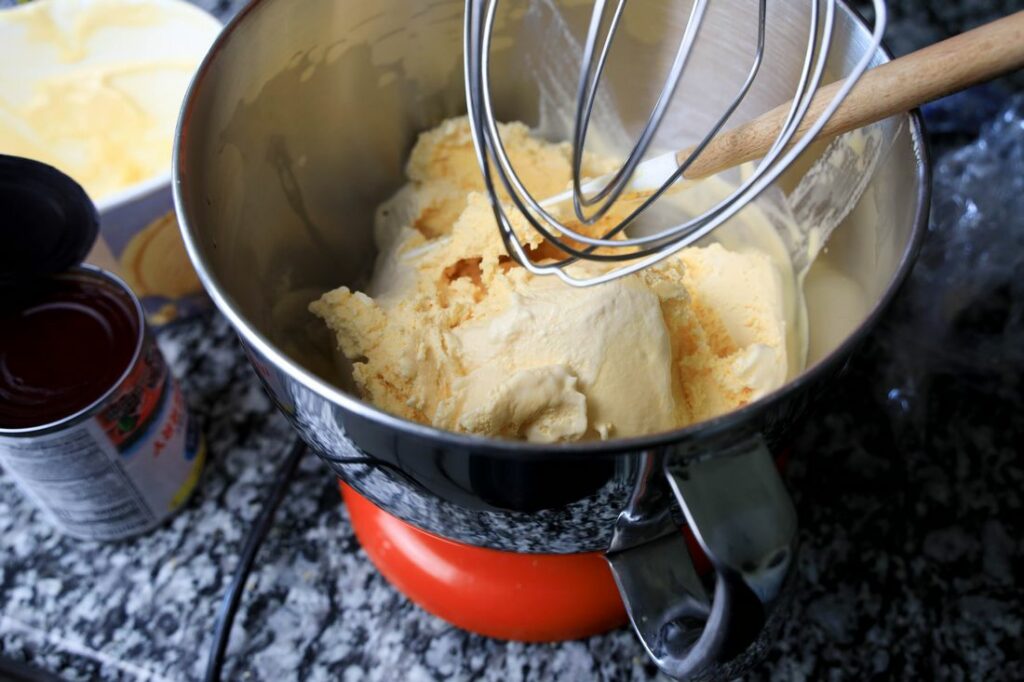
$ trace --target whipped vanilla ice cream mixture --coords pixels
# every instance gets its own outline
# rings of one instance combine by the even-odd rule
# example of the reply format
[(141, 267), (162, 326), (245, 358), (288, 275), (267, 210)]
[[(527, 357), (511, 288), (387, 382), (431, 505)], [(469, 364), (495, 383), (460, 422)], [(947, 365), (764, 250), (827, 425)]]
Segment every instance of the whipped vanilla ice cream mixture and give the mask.
[[(643, 272), (584, 289), (571, 287), (554, 277), (535, 277), (507, 256), (483, 187), (466, 119), (451, 119), (421, 136), (407, 165), (408, 184), (377, 211), (376, 235), (381, 254), (371, 283), (365, 293), (342, 287), (326, 293), (309, 307), (335, 334), (339, 350), (353, 363), (354, 379), (363, 397), (388, 412), (442, 429), (496, 437), (551, 442), (638, 436), (685, 426), (736, 409), (772, 391), (801, 369), (786, 335), (793, 333), (786, 298), (791, 288), (792, 269), (767, 253), (749, 248), (731, 250), (719, 243), (687, 248)], [(540, 199), (566, 190), (570, 176), (570, 146), (536, 139), (523, 124), (500, 125), (502, 139), (523, 182)], [(538, 263), (561, 254), (513, 217), (514, 227)], [(584, 174), (593, 177), (614, 170), (615, 162), (594, 156), (585, 160)], [(595, 235), (616, 222), (627, 205), (594, 226)], [(603, 268), (599, 263), (579, 263), (575, 268)]]

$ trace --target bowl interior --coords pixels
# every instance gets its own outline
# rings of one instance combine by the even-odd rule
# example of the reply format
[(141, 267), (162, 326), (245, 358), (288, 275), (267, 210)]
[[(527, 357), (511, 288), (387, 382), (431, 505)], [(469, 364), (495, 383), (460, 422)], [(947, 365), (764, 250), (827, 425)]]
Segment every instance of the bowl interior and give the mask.
[[(406, 1), (264, 0), (250, 5), (223, 34), (194, 83), (179, 128), (176, 169), (179, 210), (191, 254), (204, 281), (245, 334), (260, 339), (325, 383), (351, 391), (351, 380), (333, 364), (332, 342), (321, 322), (306, 311), (308, 303), (330, 288), (365, 283), (375, 256), (371, 225), (375, 207), (404, 183), (403, 164), (418, 133), (465, 111), (461, 55), (463, 2), (455, 0)], [(827, 252), (808, 277), (810, 367), (825, 358), (865, 320), (889, 288), (911, 244), (921, 182), (920, 153), (902, 116), (881, 128), (888, 147), (863, 198), (833, 236)], [(525, 121), (553, 140), (569, 136), (580, 45), (592, 3), (539, 1), (504, 4), (496, 21), (491, 69), (493, 96), (499, 119)], [(631, 3), (611, 57), (595, 115), (595, 129), (622, 130), (604, 141), (621, 150), (646, 120), (689, 15), (689, 3)], [(745, 78), (754, 54), (757, 1), (730, 0), (712, 5), (684, 80), (655, 145), (680, 148), (697, 140), (728, 103)], [(762, 74), (732, 120), (739, 123), (789, 99), (800, 72), (808, 33), (806, 2), (771, 3)], [(862, 55), (869, 34), (849, 10), (840, 5), (828, 65), (828, 81), (839, 77)], [(821, 148), (795, 164), (779, 185), (790, 190)]]

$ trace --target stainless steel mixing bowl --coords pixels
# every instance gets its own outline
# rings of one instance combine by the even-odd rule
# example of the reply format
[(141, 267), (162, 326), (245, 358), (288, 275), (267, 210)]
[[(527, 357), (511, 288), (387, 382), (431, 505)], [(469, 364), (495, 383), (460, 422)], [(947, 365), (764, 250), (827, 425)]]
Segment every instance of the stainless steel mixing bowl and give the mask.
[[(928, 200), (928, 166), (917, 116), (903, 117), (886, 128), (891, 145), (864, 197), (830, 242), (829, 268), (861, 291), (865, 308), (834, 319), (819, 312), (846, 305), (827, 298), (810, 313), (813, 356), (809, 367), (780, 390), (742, 409), (691, 427), (641, 438), (555, 446), (502, 441), (444, 432), (383, 413), (353, 394), (350, 377), (334, 365), (331, 337), (305, 306), (327, 289), (364, 282), (373, 262), (372, 218), (375, 207), (404, 183), (403, 164), (418, 133), (464, 111), (461, 53), (462, 3), (456, 0), (256, 0), (229, 25), (198, 72), (182, 113), (175, 153), (175, 195), (184, 237), (197, 271), (218, 307), (230, 319), (268, 392), (335, 473), (378, 506), (426, 531), (464, 543), (516, 552), (561, 553), (605, 550), (638, 635), (663, 671), (678, 676), (734, 671), (750, 660), (794, 562), (796, 523), (792, 505), (770, 458), (809, 401), (871, 328), (909, 270), (925, 225)], [(532, 123), (554, 138), (569, 136), (566, 112), (575, 85), (574, 47), (585, 30), (590, 2), (538, 0), (506, 4), (497, 24), (492, 70), (498, 117)], [(635, 131), (646, 117), (661, 79), (642, 77), (667, 63), (689, 10), (688, 3), (633, 3), (606, 75), (595, 125), (614, 120)], [(755, 6), (750, 0), (726, 0), (714, 5), (703, 40), (720, 43), (712, 58), (696, 58), (680, 90), (701, 94), (669, 112), (664, 142), (683, 148), (725, 105), (750, 63)], [(806, 27), (806, 2), (770, 3), (765, 71), (736, 117), (738, 121), (786, 101), (798, 76)], [(837, 78), (862, 54), (869, 32), (848, 8), (842, 7), (828, 67)], [(678, 527), (686, 518), (715, 567), (713, 595), (696, 575)]]

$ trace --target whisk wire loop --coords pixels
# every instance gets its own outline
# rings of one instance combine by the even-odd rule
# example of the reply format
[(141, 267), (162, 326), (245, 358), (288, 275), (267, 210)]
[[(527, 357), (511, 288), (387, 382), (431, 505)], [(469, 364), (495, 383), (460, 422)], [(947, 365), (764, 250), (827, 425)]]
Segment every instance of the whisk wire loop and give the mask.
[[(701, 140), (681, 160), (675, 153), (644, 162), (645, 156), (674, 95), (704, 21), (707, 0), (695, 1), (658, 100), (625, 162), (611, 176), (584, 183), (582, 177), (585, 143), (602, 76), (627, 0), (618, 0), (601, 44), (597, 47), (607, 15), (608, 0), (596, 0), (583, 52), (572, 141), (572, 188), (568, 193), (540, 202), (528, 191), (511, 162), (497, 126), (490, 90), (490, 46), (499, 0), (466, 0), (464, 38), (466, 100), (475, 153), (503, 243), (510, 256), (535, 275), (554, 275), (573, 286), (591, 286), (634, 273), (668, 257), (705, 236), (738, 213), (774, 182), (817, 136), (875, 57), (887, 19), (884, 0), (874, 0), (875, 14), (871, 48), (867, 49), (818, 118), (807, 126), (804, 121), (823, 78), (835, 21), (835, 0), (811, 0), (807, 47), (790, 107), (770, 148), (748, 177), (725, 198), (700, 215), (652, 234), (622, 237), (622, 233), (682, 178), (716, 137), (747, 96), (764, 63), (767, 14), (766, 0), (758, 0), (757, 42), (752, 63), (742, 87)], [(571, 199), (577, 221), (591, 226), (607, 214), (634, 182), (638, 169), (655, 168), (653, 189), (627, 216), (596, 238), (571, 227), (548, 209)], [(499, 185), (530, 228), (567, 255), (553, 262), (534, 263), (515, 231), (498, 191)], [(568, 267), (581, 260), (621, 265), (580, 277)]]

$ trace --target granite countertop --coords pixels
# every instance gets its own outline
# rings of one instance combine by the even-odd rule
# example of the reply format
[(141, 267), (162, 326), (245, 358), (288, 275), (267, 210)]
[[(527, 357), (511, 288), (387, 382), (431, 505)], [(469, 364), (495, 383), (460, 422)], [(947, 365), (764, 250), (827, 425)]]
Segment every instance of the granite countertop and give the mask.
[[(787, 476), (799, 509), (802, 543), (796, 594), (780, 636), (750, 679), (1024, 679), (1024, 527), (1019, 520), (1024, 499), (1024, 357), (1023, 248), (992, 260), (1010, 276), (974, 280), (944, 336), (933, 339), (914, 323), (922, 301), (948, 294), (932, 261), (957, 245), (939, 234), (900, 300), (799, 434)], [(188, 680), (201, 678), (212, 636), (214, 618), (244, 542), (294, 436), (256, 381), (226, 320), (213, 313), (163, 330), (159, 341), (207, 434), (210, 458), (198, 490), (185, 509), (164, 526), (140, 538), (116, 544), (89, 543), (60, 536), (0, 474), (0, 653), (70, 679)], [(256, 680), (397, 679), (653, 679), (656, 673), (628, 628), (575, 642), (544, 645), (499, 642), (458, 630), (414, 607), (376, 572), (356, 542), (333, 480), (315, 455), (306, 454), (249, 578), (226, 657), (224, 679)], [(991, 120), (1017, 83), (1010, 78), (980, 93), (986, 116), (950, 118), (948, 106), (932, 109), (933, 145), (945, 155), (938, 175), (934, 225), (961, 225), (967, 218), (982, 237), (999, 220), (1005, 232), (1023, 232), (1021, 191), (1008, 195), (1005, 211), (957, 202), (942, 178), (957, 177), (960, 159), (951, 152), (975, 136), (981, 120)], [(894, 44), (899, 52), (1020, 6), (1019, 1), (942, 3), (947, 9), (913, 10), (923, 2), (892, 2)], [(227, 17), (238, 2), (198, 2)], [(1002, 163), (1021, 164), (1024, 158), (1002, 155)]]

